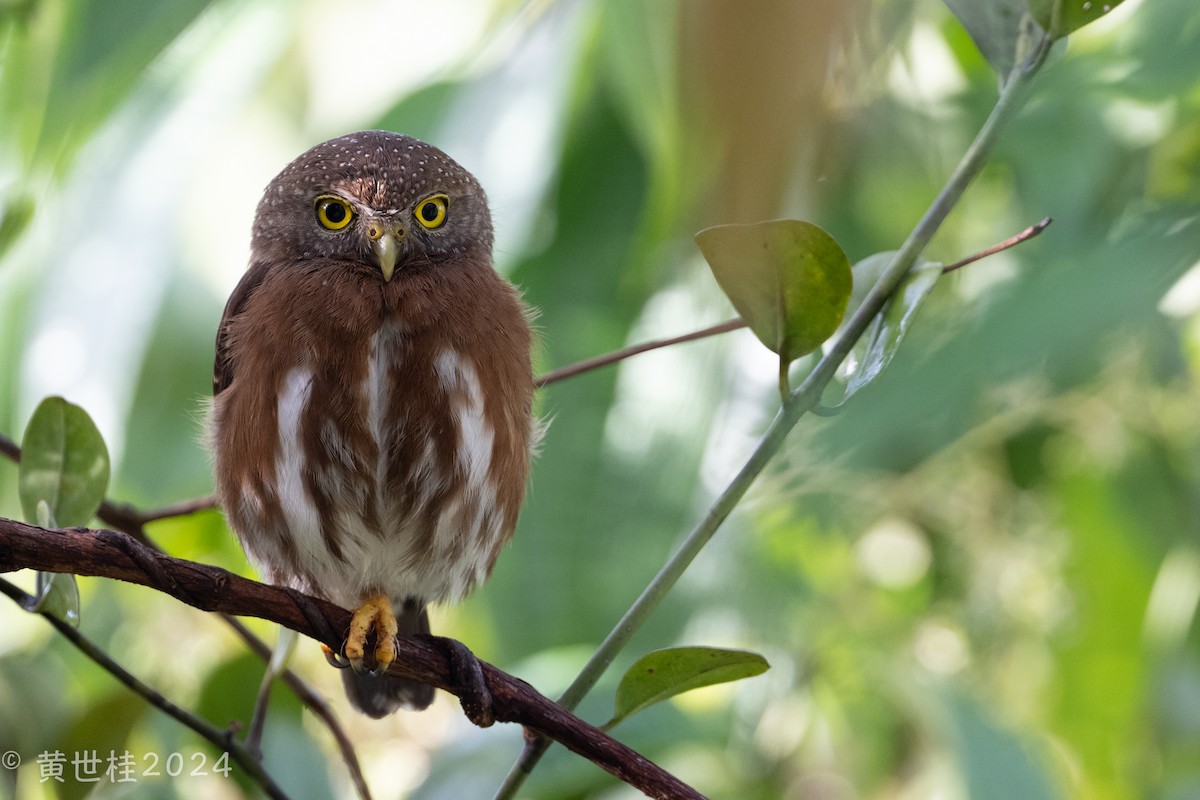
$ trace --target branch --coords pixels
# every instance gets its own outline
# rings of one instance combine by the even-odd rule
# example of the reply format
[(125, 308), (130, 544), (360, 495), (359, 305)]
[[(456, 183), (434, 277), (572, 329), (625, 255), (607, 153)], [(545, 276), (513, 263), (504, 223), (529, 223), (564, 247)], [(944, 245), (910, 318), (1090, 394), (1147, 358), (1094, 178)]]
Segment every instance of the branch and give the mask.
[[(221, 750), (229, 753), (230, 757), (243, 768), (249, 778), (261, 786), (268, 796), (277, 800), (289, 800), (284, 793), (265, 771), (259, 761), (234, 739), (231, 731), (218, 728), (174, 703), (127, 671), (98, 646), (69, 624), (48, 612), (37, 612), (78, 649), (146, 701), (192, 730)], [(33, 609), (37, 600), (6, 580), (0, 579), (0, 591), (28, 611)]]
[[(220, 568), (165, 556), (120, 531), (80, 529), (48, 530), (0, 517), (0, 573), (22, 568), (116, 579), (156, 589), (204, 611), (259, 617), (283, 625), (340, 651), (351, 613), (330, 603), (287, 588), (270, 586), (240, 577)], [(535, 691), (530, 685), (481, 660), (484, 682), (493, 699), (492, 714), (497, 721), (518, 723), (536, 733), (559, 742), (653, 798), (702, 800), (703, 796), (644, 757)], [(454, 678), (446, 653), (432, 637), (418, 636), (399, 640), (391, 673), (454, 693), (463, 689)]]
[[(146, 535), (144, 525), (149, 522), (192, 513), (215, 506), (215, 498), (203, 497), (171, 504), (154, 510), (143, 512), (128, 504), (119, 504), (105, 499), (96, 513), (98, 518), (131, 536), (148, 547), (162, 553), (161, 548)], [(287, 669), (280, 677), (301, 701), (322, 720), (335, 740), (356, 790), (361, 800), (373, 800), (352, 743), (328, 703), (292, 670)], [(228, 614), (219, 614), (221, 618), (241, 637), (248, 647), (266, 661), (270, 660), (271, 650), (264, 642), (238, 620)], [(0, 453), (16, 463), (20, 463), (21, 449), (10, 437), (0, 434)]]
[(97, 517), (109, 524), (126, 531), (132, 527), (139, 528), (148, 523), (165, 519), (190, 515), (202, 511), (217, 508), (217, 499), (210, 495), (182, 501), (145, 511), (140, 510), (129, 504), (118, 504), (108, 500), (104, 501), (97, 513)]
[(612, 364), (638, 354), (739, 329), (745, 327), (746, 323), (740, 319), (734, 319), (699, 330), (674, 337), (656, 340), (631, 346), (556, 369), (535, 378), (535, 384), (537, 388), (589, 371)]
[(1039, 222), (1000, 242), (950, 264), (943, 266), (942, 274), (950, 273), (975, 262), (1013, 247), (1037, 236), (1047, 228), (1054, 220), (1050, 217), (1045, 217)]

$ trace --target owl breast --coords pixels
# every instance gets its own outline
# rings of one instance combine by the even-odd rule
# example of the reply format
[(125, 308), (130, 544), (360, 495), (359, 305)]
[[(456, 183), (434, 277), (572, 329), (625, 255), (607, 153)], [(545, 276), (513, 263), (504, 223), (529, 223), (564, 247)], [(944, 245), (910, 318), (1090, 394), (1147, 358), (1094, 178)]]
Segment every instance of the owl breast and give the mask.
[[(512, 535), (526, 482), (531, 425), (528, 350), (487, 335), (445, 335), (435, 330), (414, 330), (399, 317), (388, 317), (352, 335), (325, 329), (302, 331), (273, 344), (268, 363), (290, 365), (279, 372), (274, 393), (269, 381), (238, 381), (217, 398), (214, 416), (220, 495), (246, 551), (266, 578), (353, 608), (371, 593), (386, 593), (397, 606), (410, 598), (423, 603), (459, 598), (486, 577), (502, 546)], [(516, 295), (506, 296), (524, 326)], [(263, 424), (235, 428), (242, 420), (261, 420)]]

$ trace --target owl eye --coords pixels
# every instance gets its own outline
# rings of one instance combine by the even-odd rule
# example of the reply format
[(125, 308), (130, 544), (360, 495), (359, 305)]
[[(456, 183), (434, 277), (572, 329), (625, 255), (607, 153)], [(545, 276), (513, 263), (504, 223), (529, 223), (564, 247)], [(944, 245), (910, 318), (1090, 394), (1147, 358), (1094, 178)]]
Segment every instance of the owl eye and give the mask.
[(318, 196), (315, 202), (315, 212), (317, 220), (321, 226), (330, 231), (340, 231), (347, 227), (354, 217), (354, 211), (350, 204), (342, 198), (331, 195)]
[(441, 227), (446, 219), (449, 197), (443, 194), (437, 194), (424, 199), (416, 206), (415, 213), (416, 218), (421, 225), (427, 229), (432, 230)]

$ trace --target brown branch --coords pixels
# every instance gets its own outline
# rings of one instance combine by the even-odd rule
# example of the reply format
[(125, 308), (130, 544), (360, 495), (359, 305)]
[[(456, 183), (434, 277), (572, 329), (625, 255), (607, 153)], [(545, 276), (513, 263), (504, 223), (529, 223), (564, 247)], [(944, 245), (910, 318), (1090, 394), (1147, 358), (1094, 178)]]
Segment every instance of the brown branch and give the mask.
[(128, 532), (127, 528), (143, 526), (148, 523), (170, 518), (186, 516), (203, 511), (217, 508), (217, 499), (210, 495), (169, 504), (158, 508), (142, 511), (129, 504), (118, 504), (108, 500), (104, 500), (96, 516), (108, 523)]
[[(159, 590), (201, 610), (262, 618), (287, 626), (339, 651), (351, 613), (334, 605), (289, 589), (270, 586), (240, 577), (219, 568), (165, 556), (120, 531), (75, 529), (51, 531), (0, 517), (0, 573), (23, 568), (113, 578)], [(516, 723), (559, 742), (649, 796), (657, 798), (703, 798), (701, 794), (629, 748), (537, 692), (526, 683), (484, 662), (479, 662), (493, 705), (491, 712), (496, 720)], [(431, 637), (420, 636), (399, 640), (397, 660), (389, 672), (448, 691), (467, 693), (454, 680), (445, 650)]]
[[(237, 742), (229, 730), (222, 730), (176, 704), (129, 672), (97, 645), (69, 624), (50, 613), (38, 611), (41, 616), (78, 649), (136, 694), (228, 754), (268, 796), (277, 800), (288, 800), (286, 795), (265, 771), (258, 759)], [(37, 600), (6, 580), (0, 579), (0, 592), (6, 595), (27, 611), (32, 611)]]
[(741, 318), (731, 320), (689, 333), (674, 337), (656, 340), (631, 346), (556, 369), (535, 378), (535, 386), (539, 388), (552, 383), (623, 360), (632, 356), (652, 350), (716, 335), (745, 327), (746, 323)]
[(1047, 217), (1009, 238), (998, 243), (950, 264), (944, 266), (942, 270), (943, 274), (951, 272), (987, 257), (991, 256), (1029, 240), (1037, 236), (1049, 226), (1053, 221), (1051, 217)]
[[(280, 678), (293, 692), (326, 726), (336, 742), (353, 784), (361, 800), (373, 800), (353, 744), (328, 703), (298, 675), (290, 669), (284, 671)], [(215, 498), (203, 497), (171, 504), (146, 512), (140, 511), (131, 505), (104, 500), (97, 512), (97, 518), (128, 534), (141, 543), (159, 552), (164, 552), (145, 532), (144, 525), (149, 522), (193, 513), (215, 505)], [(230, 626), (249, 647), (265, 661), (270, 661), (271, 648), (238, 620), (227, 614), (218, 614)], [(22, 449), (9, 437), (0, 434), (0, 454), (19, 464)]]

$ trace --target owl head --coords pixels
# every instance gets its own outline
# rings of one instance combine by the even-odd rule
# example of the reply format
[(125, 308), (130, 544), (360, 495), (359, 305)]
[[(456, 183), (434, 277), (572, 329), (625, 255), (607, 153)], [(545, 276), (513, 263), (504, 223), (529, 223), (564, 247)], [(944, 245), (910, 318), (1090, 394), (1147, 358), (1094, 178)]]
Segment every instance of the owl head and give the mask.
[(485, 257), (489, 263), (493, 234), (485, 193), (475, 177), (437, 148), (409, 136), (383, 131), (362, 131), (326, 141), (300, 155), (269, 183), (256, 212), (252, 242), (255, 258), (300, 262), (312, 259), (331, 259), (375, 266), (384, 280), (390, 282), (401, 268), (417, 268), (462, 256)]

